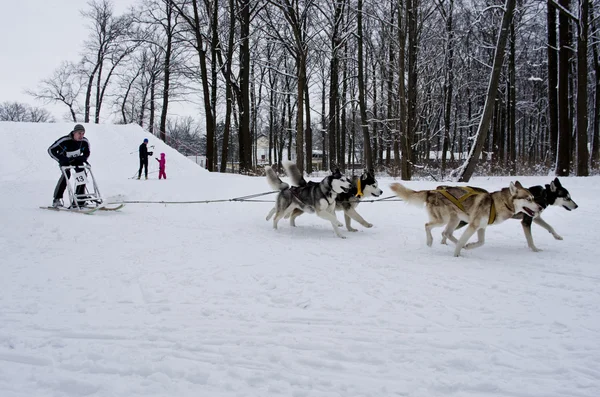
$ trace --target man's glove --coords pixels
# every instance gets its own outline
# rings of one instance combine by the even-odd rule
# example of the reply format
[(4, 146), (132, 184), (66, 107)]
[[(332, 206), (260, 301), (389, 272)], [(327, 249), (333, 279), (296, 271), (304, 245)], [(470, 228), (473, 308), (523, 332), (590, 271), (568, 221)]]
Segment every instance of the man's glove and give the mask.
[(149, 157), (150, 156), (154, 155), (153, 154), (152, 150), (151, 152), (148, 152)]

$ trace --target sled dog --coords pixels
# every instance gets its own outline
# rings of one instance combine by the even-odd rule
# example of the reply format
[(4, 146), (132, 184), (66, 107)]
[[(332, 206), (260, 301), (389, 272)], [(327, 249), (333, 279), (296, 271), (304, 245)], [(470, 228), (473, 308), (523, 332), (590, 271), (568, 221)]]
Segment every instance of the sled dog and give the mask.
[[(462, 249), (472, 249), (482, 246), (485, 241), (485, 230), (488, 224), (499, 224), (512, 217), (519, 212), (523, 212), (533, 218), (539, 214), (541, 207), (534, 200), (534, 196), (517, 181), (507, 188), (491, 193), (479, 188), (457, 186), (453, 187), (448, 186), (443, 189), (416, 191), (407, 188), (399, 183), (391, 184), (391, 188), (397, 196), (410, 204), (418, 205), (425, 203), (429, 218), (429, 222), (425, 224), (427, 246), (431, 246), (433, 241), (431, 230), (436, 227), (447, 225), (442, 235), (456, 244), (454, 256), (459, 256)], [(461, 220), (469, 224), (458, 241), (453, 235), (453, 232)], [(469, 239), (477, 231), (479, 241), (466, 244)]]
[[(571, 198), (569, 191), (562, 186), (558, 178), (555, 178), (551, 183), (544, 186), (538, 185), (527, 188), (534, 195), (534, 201), (541, 207), (540, 214), (549, 206), (561, 206), (569, 211), (576, 209), (578, 206)], [(543, 220), (540, 215), (534, 218), (521, 212), (513, 216), (513, 219), (520, 219), (528, 246), (532, 251), (537, 252), (541, 251), (534, 244), (531, 231), (532, 222), (541, 226), (554, 236), (555, 239), (560, 240), (564, 239), (553, 229), (553, 227)], [(466, 225), (466, 223), (461, 221), (457, 229)], [(446, 237), (442, 237), (442, 243), (446, 245)], [(443, 188), (443, 186), (439, 186), (437, 189)]]
[[(356, 210), (356, 208), (362, 199), (368, 197), (378, 197), (384, 192), (378, 187), (378, 183), (373, 173), (365, 170), (361, 176), (353, 176), (350, 181), (351, 186), (349, 191), (336, 195), (336, 201), (335, 210), (344, 212), (345, 224), (348, 231), (354, 232), (358, 231), (350, 225), (353, 219), (366, 228), (371, 228), (373, 225), (365, 220)], [(295, 163), (287, 162), (283, 163), (286, 173), (290, 178), (292, 185), (297, 186), (305, 186), (307, 182), (302, 175)], [(290, 224), (295, 227), (295, 219), (304, 212), (299, 209), (295, 209), (290, 216)]]
[(314, 213), (318, 216), (330, 222), (336, 235), (341, 238), (346, 238), (340, 232), (338, 228), (343, 225), (338, 221), (335, 215), (335, 200), (337, 195), (346, 192), (350, 189), (350, 181), (337, 170), (333, 171), (332, 175), (326, 177), (320, 182), (308, 182), (303, 186), (294, 186), (290, 187), (287, 183), (282, 182), (273, 169), (267, 166), (265, 169), (268, 183), (275, 190), (280, 191), (277, 197), (275, 206), (266, 217), (268, 221), (274, 214), (273, 223), (273, 228), (277, 230), (277, 224), (282, 218), (290, 216), (296, 208), (304, 212)]

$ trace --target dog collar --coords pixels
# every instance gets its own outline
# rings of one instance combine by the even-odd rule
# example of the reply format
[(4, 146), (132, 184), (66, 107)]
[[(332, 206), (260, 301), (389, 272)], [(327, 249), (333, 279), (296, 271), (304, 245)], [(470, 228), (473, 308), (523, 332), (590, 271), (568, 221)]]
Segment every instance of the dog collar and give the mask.
[(363, 195), (363, 193), (361, 189), (361, 181), (360, 176), (357, 182), (357, 192), (355, 196), (356, 197), (362, 197)]

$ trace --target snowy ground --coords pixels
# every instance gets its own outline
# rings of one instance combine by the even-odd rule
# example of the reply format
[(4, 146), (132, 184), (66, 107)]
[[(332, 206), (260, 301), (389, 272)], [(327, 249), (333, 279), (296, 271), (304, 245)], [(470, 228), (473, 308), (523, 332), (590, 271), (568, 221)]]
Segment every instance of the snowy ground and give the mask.
[[(357, 210), (376, 226), (337, 239), (328, 224), (311, 214), (300, 217), (294, 230), (283, 220), (276, 232), (264, 218), (272, 204), (232, 202), (188, 205), (130, 204), (118, 213), (97, 213), (91, 216), (41, 210), (37, 207), (50, 204), (59, 169), (45, 151), (54, 140), (71, 129), (72, 124), (53, 125), (0, 123), (0, 138), (5, 145), (0, 160), (0, 259), (0, 397), (48, 396), (414, 396), (590, 396), (600, 396), (600, 278), (597, 198), (600, 194), (600, 177), (562, 179), (580, 208), (572, 212), (553, 207), (542, 215), (565, 239), (560, 242), (534, 224), (534, 239), (542, 253), (528, 251), (520, 224), (514, 220), (488, 229), (486, 245), (454, 259), (451, 246), (440, 246), (440, 229), (433, 248), (425, 247), (425, 210), (399, 202), (363, 203)], [(155, 153), (166, 152), (168, 181), (158, 181), (154, 172), (149, 181), (129, 179), (137, 170), (137, 147), (145, 136), (139, 126), (87, 126), (92, 152), (91, 161), (103, 195), (123, 194), (126, 200), (201, 200), (228, 198), (269, 191), (266, 179), (208, 173), (151, 137)], [(492, 190), (507, 185), (511, 178), (476, 178), (470, 183)], [(549, 183), (551, 177), (522, 177), (524, 185)], [(435, 182), (408, 182), (412, 188), (434, 188)], [(380, 185), (388, 197), (390, 179), (383, 179)]]

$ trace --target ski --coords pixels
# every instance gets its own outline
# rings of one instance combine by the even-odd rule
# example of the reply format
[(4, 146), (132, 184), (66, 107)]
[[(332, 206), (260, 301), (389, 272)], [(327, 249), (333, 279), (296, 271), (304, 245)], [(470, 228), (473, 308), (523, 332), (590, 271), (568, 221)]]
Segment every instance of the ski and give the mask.
[(94, 207), (85, 207), (78, 209), (79, 208), (56, 207), (47, 206), (47, 207), (42, 206), (41, 209), (44, 209), (56, 211), (66, 211), (70, 212), (90, 215), (94, 213), (99, 210), (106, 211), (116, 211), (124, 207), (125, 205), (123, 202), (115, 207), (110, 207), (106, 205), (101, 205)]
[(90, 215), (101, 209), (101, 207), (97, 207), (91, 208), (86, 207), (79, 209), (75, 208), (59, 207), (45, 206), (41, 206), (40, 208), (54, 211), (58, 212), (59, 211), (65, 211), (75, 213), (85, 214)]
[(99, 210), (106, 211), (115, 211), (119, 210), (125, 206), (125, 205), (123, 202), (115, 207), (103, 206), (100, 207)]

